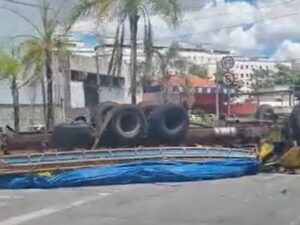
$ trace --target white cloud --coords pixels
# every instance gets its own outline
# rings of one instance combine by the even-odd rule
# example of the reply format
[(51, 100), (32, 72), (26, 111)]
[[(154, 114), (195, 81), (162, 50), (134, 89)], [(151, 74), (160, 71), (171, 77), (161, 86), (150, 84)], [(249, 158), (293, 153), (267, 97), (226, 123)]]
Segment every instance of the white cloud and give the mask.
[(300, 43), (289, 41), (291, 40), (286, 40), (281, 43), (281, 44), (278, 48), (276, 52), (273, 57), (273, 58), (281, 60), (295, 60), (300, 58)]
[[(264, 49), (272, 47), (279, 48), (278, 51), (282, 49), (288, 43), (298, 44), (291, 42), (300, 38), (300, 29), (298, 29), (300, 19), (300, 15), (289, 16), (290, 14), (299, 13), (300, 1), (292, 0), (259, 0), (255, 5), (245, 1), (226, 2), (223, 0), (210, 0), (202, 1), (202, 5), (205, 1), (206, 6), (201, 8), (200, 0), (185, 0), (185, 8), (190, 9), (184, 12), (183, 23), (175, 29), (169, 28), (158, 16), (153, 16), (152, 19), (155, 40), (160, 43), (169, 44), (174, 40), (178, 40), (196, 44), (209, 43), (219, 48), (229, 49), (247, 55), (253, 55), (262, 54)], [(87, 31), (95, 28), (95, 21), (86, 20), (81, 22), (77, 25), (77, 30)], [(110, 24), (109, 26), (101, 26), (100, 30), (106, 34), (112, 35), (116, 27)], [(240, 24), (253, 24), (247, 28), (243, 27), (233, 27)], [(229, 29), (219, 29), (225, 27), (232, 27)], [(282, 53), (280, 57), (284, 57), (286, 53)], [(144, 25), (140, 23), (141, 31)], [(274, 18), (269, 20), (264, 20), (267, 18)], [(259, 23), (252, 23), (259, 21)]]

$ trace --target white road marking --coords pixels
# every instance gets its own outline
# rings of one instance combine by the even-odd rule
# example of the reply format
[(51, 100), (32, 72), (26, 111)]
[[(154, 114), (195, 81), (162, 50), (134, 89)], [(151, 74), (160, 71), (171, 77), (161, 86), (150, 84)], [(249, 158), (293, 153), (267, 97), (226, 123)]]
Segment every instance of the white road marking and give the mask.
[(59, 212), (73, 208), (91, 202), (95, 201), (107, 196), (111, 195), (111, 193), (99, 193), (96, 195), (84, 198), (81, 199), (70, 203), (66, 205), (60, 205), (49, 207), (39, 210), (23, 214), (24, 215), (16, 216), (12, 217), (2, 221), (0, 221), (0, 225), (19, 225), (23, 223), (27, 222), (31, 220), (43, 217)]
[(19, 196), (9, 195), (0, 195), (0, 199), (20, 199), (25, 198), (23, 196)]

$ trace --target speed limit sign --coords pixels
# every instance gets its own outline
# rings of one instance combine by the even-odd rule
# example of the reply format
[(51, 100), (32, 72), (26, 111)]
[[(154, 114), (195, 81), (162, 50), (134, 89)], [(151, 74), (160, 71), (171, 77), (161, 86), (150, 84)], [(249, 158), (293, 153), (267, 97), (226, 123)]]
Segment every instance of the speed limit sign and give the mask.
[(229, 70), (233, 68), (235, 64), (234, 58), (230, 56), (226, 56), (222, 58), (221, 63), (222, 68), (226, 70)]
[(223, 76), (223, 82), (224, 84), (229, 86), (233, 84), (234, 84), (235, 80), (235, 78), (234, 74), (230, 73), (231, 72), (226, 72)]

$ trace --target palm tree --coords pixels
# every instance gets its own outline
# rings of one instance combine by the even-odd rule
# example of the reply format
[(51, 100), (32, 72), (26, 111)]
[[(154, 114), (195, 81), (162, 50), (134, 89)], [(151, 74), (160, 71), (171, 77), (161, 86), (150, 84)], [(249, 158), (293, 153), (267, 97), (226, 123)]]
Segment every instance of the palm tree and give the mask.
[[(40, 20), (41, 26), (36, 25), (34, 20), (28, 18), (16, 11), (10, 8), (1, 8), (9, 11), (22, 19), (27, 23), (33, 28), (34, 28), (35, 34), (31, 35), (23, 35), (19, 36), (28, 38), (21, 45), (22, 50), (24, 58), (24, 62), (28, 68), (32, 71), (37, 75), (39, 74), (42, 82), (42, 88), (44, 83), (44, 79), (43, 72), (45, 75), (47, 87), (42, 89), (47, 90), (47, 96), (44, 91), (43, 96), (44, 102), (48, 102), (47, 103), (47, 109), (46, 116), (47, 114), (46, 124), (48, 129), (51, 129), (54, 125), (54, 116), (53, 93), (53, 72), (52, 68), (53, 64), (53, 56), (55, 55), (59, 57), (67, 57), (67, 52), (65, 46), (66, 46), (66, 42), (63, 35), (56, 35), (60, 25), (58, 19), (60, 13), (64, 5), (68, 0), (63, 1), (57, 11), (53, 11), (48, 0), (43, 0), (38, 8), (40, 15)], [(47, 100), (45, 101), (45, 97)]]
[[(158, 61), (155, 65), (159, 65), (158, 73), (162, 76), (163, 86), (163, 99), (166, 104), (170, 99), (169, 95), (168, 80), (169, 70), (171, 69), (177, 73), (179, 73), (182, 75), (186, 75), (190, 73), (192, 67), (193, 68), (197, 66), (197, 65), (180, 56), (179, 52), (180, 46), (177, 42), (173, 42), (167, 49), (165, 52), (164, 52), (157, 50), (155, 52), (158, 57)], [(190, 89), (190, 86), (187, 80), (187, 77), (185, 77), (184, 93), (186, 97), (190, 94), (188, 90)]]
[[(141, 16), (144, 20), (144, 46), (146, 59), (145, 60), (145, 73), (150, 71), (152, 59), (152, 28), (148, 12), (149, 9), (162, 17), (167, 22), (172, 25), (176, 25), (180, 22), (181, 14), (180, 6), (178, 0), (82, 0), (74, 9), (73, 13), (71, 16), (71, 24), (75, 22), (80, 17), (92, 14), (95, 14), (101, 18), (108, 16), (117, 17), (118, 23), (115, 41), (115, 48), (121, 47), (122, 49), (124, 38), (124, 23), (129, 20), (131, 53), (130, 60), (131, 86), (131, 99), (133, 104), (136, 104), (137, 82), (137, 47), (138, 25)], [(113, 52), (111, 62), (121, 61), (122, 57), (121, 50)], [(111, 63), (113, 65), (119, 63)], [(120, 32), (121, 28), (123, 32)]]
[(28, 73), (27, 72), (27, 67), (23, 67), (23, 62), (18, 48), (14, 48), (10, 50), (12, 51), (1, 51), (0, 54), (0, 79), (2, 79), (9, 80), (10, 84), (11, 91), (12, 97), (14, 121), (14, 128), (16, 133), (19, 133), (20, 129), (20, 117), (19, 94), (19, 89), (23, 87), (33, 80), (34, 76), (27, 77)]

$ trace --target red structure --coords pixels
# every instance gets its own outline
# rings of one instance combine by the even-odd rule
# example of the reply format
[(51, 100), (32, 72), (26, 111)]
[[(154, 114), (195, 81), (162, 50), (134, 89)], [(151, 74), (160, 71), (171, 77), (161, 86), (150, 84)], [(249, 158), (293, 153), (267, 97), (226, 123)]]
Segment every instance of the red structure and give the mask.
[[(216, 113), (216, 86), (214, 81), (196, 76), (192, 75), (170, 75), (167, 79), (167, 84), (171, 92), (168, 99), (172, 102), (181, 103), (186, 102), (190, 108), (194, 108), (203, 110), (207, 113)], [(161, 103), (163, 102), (162, 93), (161, 94), (162, 81), (154, 81), (150, 87), (148, 87), (143, 96), (143, 101)], [(219, 103), (220, 113), (227, 113), (227, 106), (224, 104), (227, 100), (227, 93), (229, 90), (220, 87), (219, 92)], [(187, 92), (183, 90), (188, 88), (190, 90)]]
[(244, 103), (239, 103), (233, 104), (230, 106), (231, 114), (239, 116), (249, 115), (250, 114), (254, 114), (258, 105), (256, 102), (246, 102)]
[[(216, 113), (216, 94), (214, 93), (196, 93), (195, 96), (195, 102), (193, 108), (200, 109), (206, 112), (206, 113), (210, 113), (212, 114)], [(227, 108), (225, 104), (224, 104), (226, 101), (226, 95), (222, 94), (219, 94), (219, 105), (220, 113), (227, 113)]]

